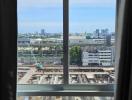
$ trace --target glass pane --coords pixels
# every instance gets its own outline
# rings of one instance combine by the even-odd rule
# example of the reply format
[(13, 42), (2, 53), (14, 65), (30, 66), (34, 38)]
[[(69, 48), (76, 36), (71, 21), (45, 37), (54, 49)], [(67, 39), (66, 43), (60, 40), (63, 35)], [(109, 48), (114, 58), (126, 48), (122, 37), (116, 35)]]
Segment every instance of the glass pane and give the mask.
[(69, 75), (69, 83), (72, 84), (92, 84), (97, 83), (99, 84), (114, 83), (115, 77), (114, 78), (115, 51), (115, 18), (116, 4), (116, 0), (69, 0), (70, 4), (69, 13), (70, 11), (69, 18), (69, 32), (70, 30), (69, 37), (69, 56), (70, 60)]
[(17, 97), (17, 100), (114, 100), (114, 97), (104, 97), (90, 96), (28, 96), (30, 97), (27, 96), (23, 97), (25, 96), (21, 96)]
[(63, 0), (18, 0), (18, 31), (17, 52), (17, 80), (17, 84), (62, 84), (63, 82), (63, 67), (62, 63), (63, 55), (63, 8)]

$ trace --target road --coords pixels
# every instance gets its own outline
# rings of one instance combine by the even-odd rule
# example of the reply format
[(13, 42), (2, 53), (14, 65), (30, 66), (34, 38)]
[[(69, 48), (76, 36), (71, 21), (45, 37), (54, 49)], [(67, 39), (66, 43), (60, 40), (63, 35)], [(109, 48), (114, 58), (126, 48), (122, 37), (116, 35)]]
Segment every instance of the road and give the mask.
[(31, 67), (30, 70), (28, 70), (26, 74), (25, 73), (24, 77), (20, 78), (22, 79), (18, 81), (18, 84), (28, 84), (28, 80), (33, 76), (31, 75), (34, 75), (36, 71), (36, 68), (35, 67)]

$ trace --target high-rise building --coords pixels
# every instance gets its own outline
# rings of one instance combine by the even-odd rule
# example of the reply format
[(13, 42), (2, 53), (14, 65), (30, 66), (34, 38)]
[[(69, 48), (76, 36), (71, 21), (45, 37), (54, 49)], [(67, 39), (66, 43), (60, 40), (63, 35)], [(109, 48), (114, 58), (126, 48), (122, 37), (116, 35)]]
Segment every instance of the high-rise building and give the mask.
[(100, 34), (99, 29), (95, 29), (97, 30), (95, 31), (98, 39), (100, 36)]
[(45, 35), (45, 30), (43, 29), (41, 29), (41, 35)]
[(109, 33), (109, 31), (106, 27), (106, 29), (101, 29), (100, 38), (106, 38), (106, 37)]
[(106, 46), (111, 46), (111, 36), (112, 35), (108, 34), (106, 36)]
[(93, 34), (93, 38), (99, 38), (100, 34), (99, 29), (96, 29)]

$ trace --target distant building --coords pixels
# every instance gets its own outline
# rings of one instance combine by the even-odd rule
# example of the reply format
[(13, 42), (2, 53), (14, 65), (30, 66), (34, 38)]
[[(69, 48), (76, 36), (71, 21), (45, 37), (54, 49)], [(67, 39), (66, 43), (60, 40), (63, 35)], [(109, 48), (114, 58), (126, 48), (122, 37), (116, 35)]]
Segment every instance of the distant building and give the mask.
[(17, 45), (29, 45), (30, 43), (30, 39), (28, 38), (18, 38), (17, 41)]
[(110, 31), (106, 28), (107, 29), (101, 29), (101, 34), (108, 34), (109, 32)]
[(111, 66), (113, 63), (112, 58), (113, 60), (113, 55), (112, 57), (113, 53), (111, 48), (107, 48), (107, 49), (98, 50), (99, 54), (99, 59), (101, 67), (102, 66)]
[(41, 29), (41, 35), (45, 35), (45, 30), (43, 29)]
[(99, 65), (99, 54), (96, 48), (91, 48), (93, 47), (88, 48), (90, 47), (87, 48), (85, 47), (82, 53), (82, 65), (85, 66), (95, 66)]
[(103, 47), (105, 48), (101, 47), (103, 48), (98, 48), (98, 49), (95, 47), (86, 47), (88, 48), (84, 48), (84, 50), (82, 52), (82, 66), (111, 66), (113, 63), (113, 55), (112, 57), (113, 53), (111, 48)]
[(96, 29), (93, 33), (93, 38), (99, 38), (100, 34), (99, 29)]
[(40, 38), (36, 38), (38, 39), (31, 39), (31, 44), (39, 44), (37, 45), (41, 44), (42, 39)]
[(100, 34), (99, 29), (96, 29), (95, 34), (96, 32), (97, 38), (100, 38)]
[(111, 34), (107, 34), (106, 37), (106, 46), (111, 46)]
[(110, 31), (106, 28), (107, 29), (101, 29), (101, 31), (98, 29), (96, 29), (93, 33), (93, 38), (105, 38), (106, 36), (109, 32)]

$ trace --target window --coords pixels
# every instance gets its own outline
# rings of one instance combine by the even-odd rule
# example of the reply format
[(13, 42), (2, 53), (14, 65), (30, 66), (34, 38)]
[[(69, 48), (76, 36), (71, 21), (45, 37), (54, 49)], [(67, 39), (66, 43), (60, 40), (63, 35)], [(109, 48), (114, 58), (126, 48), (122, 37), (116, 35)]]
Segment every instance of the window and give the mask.
[(18, 74), (17, 78), (18, 80), (18, 84), (62, 84), (63, 82), (63, 11), (62, 0), (47, 0), (49, 1), (43, 0), (38, 0), (40, 1), (34, 0), (35, 1), (27, 0), (18, 0), (18, 47), (17, 45), (18, 51)]
[[(110, 74), (112, 74), (108, 72), (109, 67), (110, 68), (114, 69), (114, 64), (115, 62), (110, 59), (115, 59), (115, 57), (110, 55), (112, 55), (115, 53), (111, 50), (116, 48), (115, 47), (115, 43), (111, 43), (113, 38), (115, 41), (115, 37), (112, 37), (112, 34), (116, 34), (115, 31), (115, 0), (103, 1), (105, 0), (69, 0), (69, 50), (69, 57), (70, 61), (69, 70), (69, 83), (72, 84), (95, 84), (93, 83), (100, 84), (109, 83)], [(99, 68), (104, 70), (104, 72), (98, 72), (98, 75), (103, 74), (107, 76), (106, 78), (103, 77), (99, 79), (97, 79), (97, 71), (93, 72), (90, 70), (94, 68), (95, 67), (99, 67)], [(101, 39), (104, 42), (100, 42)], [(83, 41), (80, 44), (79, 41)], [(84, 68), (81, 71), (80, 68)], [(111, 80), (115, 80), (113, 79), (111, 78)]]
[(18, 44), (17, 49), (18, 58), (17, 56), (18, 64), (17, 69), (18, 89), (18, 96), (23, 96), (52, 95), (68, 95), (103, 96), (113, 96), (114, 92), (113, 93), (115, 77), (113, 76), (115, 53), (115, 41), (115, 25), (115, 0), (103, 1), (105, 0), (43, 0), (35, 1), (29, 0), (18, 0)]

